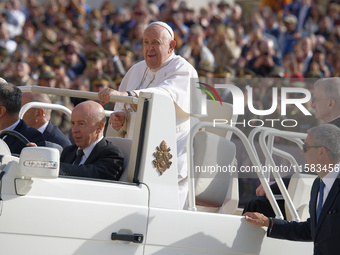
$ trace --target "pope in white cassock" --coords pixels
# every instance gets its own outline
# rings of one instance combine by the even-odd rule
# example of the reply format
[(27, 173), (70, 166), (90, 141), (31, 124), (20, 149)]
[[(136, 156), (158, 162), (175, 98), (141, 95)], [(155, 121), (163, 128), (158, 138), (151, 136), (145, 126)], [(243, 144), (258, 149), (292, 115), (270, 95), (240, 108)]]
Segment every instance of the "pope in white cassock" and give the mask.
[[(104, 103), (108, 102), (111, 95), (118, 95), (138, 97), (140, 92), (150, 92), (163, 94), (171, 98), (175, 104), (177, 146), (179, 194), (180, 208), (184, 207), (188, 192), (186, 143), (190, 128), (190, 116), (193, 114), (201, 114), (201, 107), (200, 102), (202, 95), (199, 89), (197, 89), (198, 74), (191, 64), (181, 57), (174, 54), (174, 49), (176, 45), (173, 31), (170, 26), (163, 22), (153, 22), (147, 26), (144, 32), (143, 39), (143, 51), (145, 60), (136, 64), (129, 69), (122, 81), (118, 91), (108, 88), (103, 90), (98, 93), (100, 100)], [(123, 103), (116, 103), (115, 108), (115, 112), (111, 115), (110, 120), (112, 127), (117, 131), (119, 136), (132, 137), (131, 128), (126, 128), (132, 123), (126, 123), (126, 114), (122, 113), (125, 111)], [(191, 100), (199, 104), (192, 105)]]

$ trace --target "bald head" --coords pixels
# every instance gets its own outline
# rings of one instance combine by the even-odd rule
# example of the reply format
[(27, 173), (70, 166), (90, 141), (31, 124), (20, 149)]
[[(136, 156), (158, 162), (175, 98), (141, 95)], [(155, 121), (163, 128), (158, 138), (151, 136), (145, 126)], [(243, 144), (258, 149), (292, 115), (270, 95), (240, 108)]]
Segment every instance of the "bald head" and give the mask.
[[(26, 123), (28, 125), (37, 129), (38, 129), (43, 125), (50, 120), (51, 116), (51, 111), (50, 109), (40, 108), (29, 108), (25, 113), (23, 117), (23, 119)], [(31, 102), (36, 102), (47, 103), (51, 104), (51, 100), (47, 94), (36, 93), (30, 92), (23, 92), (22, 95), (21, 102), (21, 106)]]
[[(50, 104), (52, 103), (50, 97), (46, 94), (31, 92), (26, 92), (22, 93), (22, 106), (30, 102), (38, 102)], [(45, 113), (46, 114), (50, 115), (51, 111), (52, 110), (44, 109)]]
[(23, 92), (22, 95), (22, 105), (23, 105), (29, 102), (38, 102), (47, 103), (51, 103), (51, 101), (48, 95), (46, 94), (31, 92)]
[(103, 107), (98, 103), (94, 101), (89, 101), (91, 100), (87, 101), (86, 101), (79, 104), (73, 109), (73, 112), (76, 111), (82, 112), (84, 115), (85, 116), (93, 120), (94, 122), (105, 121), (105, 111)]
[(105, 119), (105, 112), (103, 107), (99, 103), (92, 101), (86, 101), (79, 104), (73, 109), (71, 117), (72, 131), (72, 136), (77, 146), (81, 149), (85, 149), (96, 141), (103, 136), (103, 132)]

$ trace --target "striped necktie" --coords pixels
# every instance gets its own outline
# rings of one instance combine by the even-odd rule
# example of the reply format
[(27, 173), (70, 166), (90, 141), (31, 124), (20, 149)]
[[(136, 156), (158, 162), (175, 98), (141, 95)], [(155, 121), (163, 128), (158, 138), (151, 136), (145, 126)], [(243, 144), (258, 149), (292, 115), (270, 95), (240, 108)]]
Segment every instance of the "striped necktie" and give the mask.
[(79, 163), (80, 163), (82, 158), (84, 154), (83, 150), (79, 149), (77, 152), (77, 156), (73, 164), (75, 165), (79, 165)]

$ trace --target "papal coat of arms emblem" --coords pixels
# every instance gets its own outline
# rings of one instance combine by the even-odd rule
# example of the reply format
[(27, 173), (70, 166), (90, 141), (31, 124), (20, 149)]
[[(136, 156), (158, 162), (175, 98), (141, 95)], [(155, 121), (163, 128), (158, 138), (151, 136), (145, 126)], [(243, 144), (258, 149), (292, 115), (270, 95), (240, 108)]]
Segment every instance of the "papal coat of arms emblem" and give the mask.
[(170, 167), (172, 163), (170, 160), (172, 157), (173, 156), (169, 153), (171, 149), (170, 150), (170, 146), (168, 149), (166, 142), (163, 140), (160, 145), (160, 146), (161, 147), (157, 146), (157, 151), (153, 153), (156, 159), (154, 160), (153, 161), (154, 166), (157, 168), (161, 175), (166, 171), (166, 169), (170, 168)]

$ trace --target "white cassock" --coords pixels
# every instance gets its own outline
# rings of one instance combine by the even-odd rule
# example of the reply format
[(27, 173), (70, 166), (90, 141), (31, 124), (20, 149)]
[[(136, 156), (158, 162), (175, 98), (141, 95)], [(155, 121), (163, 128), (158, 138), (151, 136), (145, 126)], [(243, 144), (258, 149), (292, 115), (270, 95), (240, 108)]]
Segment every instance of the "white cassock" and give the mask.
[[(162, 94), (171, 98), (175, 102), (176, 124), (177, 150), (178, 173), (179, 191), (179, 196), (180, 208), (183, 208), (187, 197), (188, 188), (187, 171), (188, 173), (187, 165), (186, 144), (190, 129), (190, 118), (191, 114), (201, 114), (202, 108), (200, 104), (202, 99), (202, 93), (196, 87), (199, 85), (189, 86), (195, 83), (192, 79), (198, 80), (198, 75), (193, 66), (182, 57), (172, 54), (158, 69), (149, 69), (144, 60), (131, 67), (124, 77), (118, 91), (134, 91), (138, 96), (140, 92), (152, 92)], [(116, 103), (115, 107), (115, 111), (124, 111), (124, 103)], [(127, 131), (126, 137), (132, 137), (131, 131)], [(190, 104), (193, 99), (195, 104)], [(129, 127), (128, 130), (134, 130)]]

